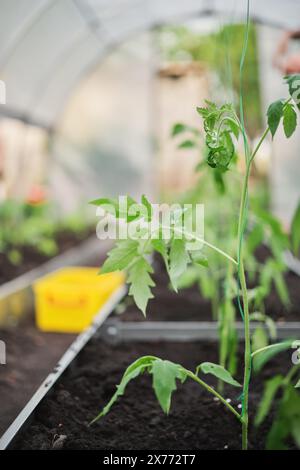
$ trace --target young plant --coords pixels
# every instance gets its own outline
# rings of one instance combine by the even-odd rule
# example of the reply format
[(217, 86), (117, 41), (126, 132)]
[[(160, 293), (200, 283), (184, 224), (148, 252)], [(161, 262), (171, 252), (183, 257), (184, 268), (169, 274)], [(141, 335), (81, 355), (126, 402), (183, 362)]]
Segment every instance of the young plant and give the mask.
[[(244, 346), (244, 376), (242, 388), (242, 412), (240, 413), (227, 402), (225, 398), (202, 379), (199, 374), (211, 374), (235, 387), (242, 387), (223, 366), (211, 363), (203, 363), (198, 366), (195, 372), (189, 371), (182, 366), (156, 357), (148, 356), (140, 358), (128, 367), (113, 397), (94, 421), (107, 413), (119, 396), (123, 394), (129, 381), (146, 372), (152, 374), (154, 391), (163, 410), (168, 413), (170, 406), (172, 393), (176, 388), (176, 380), (183, 382), (189, 377), (216, 397), (231, 411), (242, 425), (242, 449), (248, 449), (248, 439), (249, 412), (248, 408), (252, 361), (250, 327), (249, 296), (246, 283), (244, 264), (244, 235), (247, 219), (248, 185), (252, 163), (263, 141), (270, 131), (273, 137), (282, 118), (286, 135), (290, 138), (296, 127), (296, 112), (291, 98), (272, 103), (268, 110), (268, 125), (256, 147), (252, 151), (243, 122), (243, 110), (241, 105), (241, 121), (232, 105), (226, 104), (220, 107), (208, 101), (206, 107), (196, 109), (203, 119), (208, 151), (207, 164), (214, 169), (219, 169), (222, 173), (227, 171), (235, 152), (235, 141), (241, 133), (244, 141), (246, 167), (241, 193), (237, 232), (237, 259), (197, 234), (183, 228), (182, 218), (188, 215), (181, 209), (171, 212), (168, 225), (161, 222), (155, 227), (156, 237), (153, 237), (153, 231), (149, 231), (146, 223), (152, 220), (152, 207), (144, 195), (140, 204), (136, 204), (131, 198), (127, 199), (126, 210), (119, 211), (117, 201), (106, 199), (99, 199), (91, 202), (107, 209), (119, 219), (123, 219), (134, 226), (131, 239), (119, 240), (116, 247), (110, 251), (101, 271), (102, 273), (120, 270), (124, 270), (128, 272), (129, 294), (133, 296), (137, 305), (145, 314), (148, 300), (153, 297), (151, 289), (154, 285), (152, 277), (153, 269), (150, 256), (155, 250), (163, 257), (173, 288), (177, 290), (179, 278), (189, 264), (205, 264), (204, 248), (213, 250), (230, 262), (237, 271), (241, 295), (239, 302), (239, 309), (244, 322), (245, 341)], [(295, 80), (299, 85), (300, 76), (287, 77), (291, 96), (293, 96)], [(198, 243), (200, 248), (196, 251), (190, 248), (190, 241)], [(166, 230), (170, 234), (169, 239), (164, 236)]]

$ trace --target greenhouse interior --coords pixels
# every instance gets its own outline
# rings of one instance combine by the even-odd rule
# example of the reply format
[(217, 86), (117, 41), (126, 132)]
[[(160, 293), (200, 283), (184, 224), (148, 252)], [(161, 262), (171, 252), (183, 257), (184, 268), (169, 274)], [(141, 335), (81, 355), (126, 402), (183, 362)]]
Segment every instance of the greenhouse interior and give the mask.
[(0, 450), (93, 451), (98, 463), (135, 467), (140, 464), (200, 464), (201, 451), (271, 451), (300, 450), (300, 129), (300, 0), (33, 0), (0, 0)]

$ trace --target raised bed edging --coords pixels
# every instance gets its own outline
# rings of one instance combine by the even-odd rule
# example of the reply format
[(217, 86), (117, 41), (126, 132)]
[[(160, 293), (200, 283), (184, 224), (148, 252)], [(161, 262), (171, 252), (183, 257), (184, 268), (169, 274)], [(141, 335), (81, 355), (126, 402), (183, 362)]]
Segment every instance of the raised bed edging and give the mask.
[[(98, 334), (102, 339), (115, 343), (122, 341), (158, 341), (156, 340), (183, 341), (207, 340), (216, 341), (218, 338), (218, 334), (219, 326), (217, 322), (189, 321), (185, 322), (179, 321), (158, 322), (154, 321), (134, 322), (123, 322), (117, 319), (111, 319), (103, 325), (103, 327)], [(280, 323), (276, 322), (277, 340), (290, 339), (300, 339), (300, 322), (292, 322)], [(244, 339), (244, 326), (242, 322), (236, 322), (236, 327), (238, 335), (240, 339)], [(258, 322), (252, 322), (250, 328), (253, 332), (258, 325)]]

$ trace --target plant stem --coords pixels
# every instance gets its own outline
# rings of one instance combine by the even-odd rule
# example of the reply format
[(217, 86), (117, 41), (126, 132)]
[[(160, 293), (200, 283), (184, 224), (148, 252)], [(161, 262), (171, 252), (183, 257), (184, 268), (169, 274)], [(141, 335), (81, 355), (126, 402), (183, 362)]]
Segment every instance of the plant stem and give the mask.
[(238, 224), (238, 274), (242, 293), (244, 326), (245, 336), (244, 367), (243, 395), (242, 424), (242, 449), (247, 451), (248, 445), (248, 410), (249, 390), (249, 386), (251, 374), (251, 347), (250, 326), (249, 311), (247, 287), (246, 282), (243, 259), (243, 228), (247, 201), (248, 183), (251, 165), (251, 158), (247, 163), (243, 184), (241, 201)]
[(184, 369), (184, 371), (187, 375), (189, 377), (198, 383), (208, 391), (220, 400), (236, 417), (241, 423), (242, 421), (242, 417), (226, 400), (226, 399), (221, 396), (216, 390), (209, 386), (206, 382), (202, 381), (199, 377), (190, 371), (186, 369)]

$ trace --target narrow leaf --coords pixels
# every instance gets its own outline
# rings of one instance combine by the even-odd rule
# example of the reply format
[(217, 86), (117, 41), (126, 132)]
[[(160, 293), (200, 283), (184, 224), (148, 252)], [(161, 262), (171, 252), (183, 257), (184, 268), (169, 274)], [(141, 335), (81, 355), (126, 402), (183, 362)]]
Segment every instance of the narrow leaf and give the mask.
[(289, 138), (294, 132), (296, 128), (297, 124), (297, 114), (292, 104), (288, 103), (285, 107), (284, 109), (283, 120), (284, 131), (287, 138)]
[(229, 372), (225, 368), (220, 365), (209, 362), (204, 362), (197, 367), (197, 371), (200, 370), (204, 373), (207, 374), (211, 374), (218, 378), (219, 379), (229, 384), (237, 387), (241, 387), (241, 384), (234, 379)]
[(187, 265), (189, 261), (189, 256), (185, 248), (185, 239), (179, 239), (173, 238), (171, 244), (170, 253), (170, 257), (169, 261), (170, 263), (170, 267), (169, 272), (170, 280), (175, 291), (177, 291), (177, 282), (179, 278), (183, 273), (186, 269)]
[(179, 144), (178, 147), (179, 149), (183, 149), (194, 148), (196, 145), (195, 141), (193, 141), (189, 139), (188, 139), (184, 141)]
[(279, 353), (289, 349), (291, 346), (294, 340), (287, 340), (280, 343), (277, 343), (266, 347), (261, 350), (258, 350), (252, 353), (253, 363), (253, 368), (255, 372), (259, 372), (263, 367), (266, 363)]
[(280, 374), (270, 379), (265, 383), (262, 399), (259, 405), (257, 414), (255, 418), (255, 426), (259, 426), (262, 423), (269, 412), (274, 398), (279, 388), (283, 382), (283, 378)]
[(174, 136), (178, 135), (188, 130), (188, 126), (182, 123), (175, 123), (172, 128), (171, 135)]
[(282, 100), (278, 100), (270, 104), (270, 105), (267, 111), (268, 123), (272, 136), (273, 138), (275, 134), (277, 129), (280, 122), (280, 120), (283, 114), (283, 102)]

